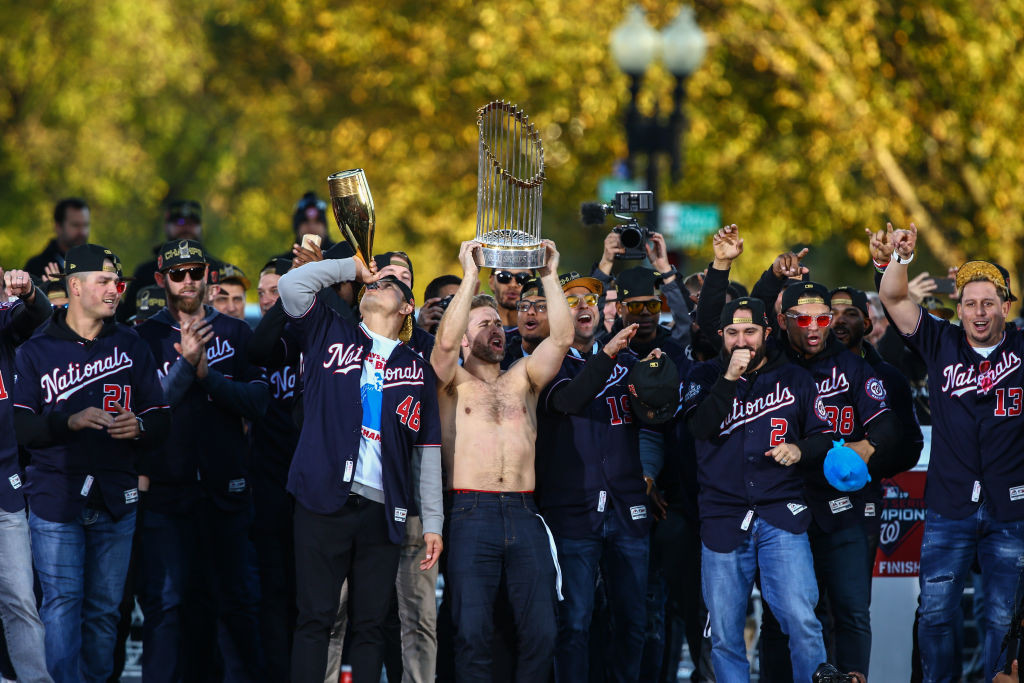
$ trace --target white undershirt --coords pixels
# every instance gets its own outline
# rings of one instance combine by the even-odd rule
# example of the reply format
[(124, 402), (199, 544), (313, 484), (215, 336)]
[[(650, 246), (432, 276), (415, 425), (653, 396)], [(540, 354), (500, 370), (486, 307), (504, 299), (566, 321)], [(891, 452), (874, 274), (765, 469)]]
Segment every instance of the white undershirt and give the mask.
[(378, 335), (369, 330), (364, 324), (360, 324), (361, 329), (372, 339), (373, 345), (363, 364), (360, 387), (363, 410), (361, 435), (358, 458), (353, 479), (357, 483), (382, 491), (381, 441), (382, 397), (386, 363), (399, 341)]

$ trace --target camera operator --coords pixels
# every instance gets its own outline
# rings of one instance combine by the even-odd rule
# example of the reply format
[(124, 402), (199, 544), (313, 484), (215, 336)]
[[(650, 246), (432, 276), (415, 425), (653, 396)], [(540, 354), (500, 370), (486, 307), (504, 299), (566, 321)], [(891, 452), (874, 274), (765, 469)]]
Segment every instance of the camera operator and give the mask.
[(440, 320), (461, 283), (461, 278), (454, 275), (441, 275), (430, 282), (424, 292), (424, 301), (417, 316), (417, 325), (423, 330), (434, 335)]

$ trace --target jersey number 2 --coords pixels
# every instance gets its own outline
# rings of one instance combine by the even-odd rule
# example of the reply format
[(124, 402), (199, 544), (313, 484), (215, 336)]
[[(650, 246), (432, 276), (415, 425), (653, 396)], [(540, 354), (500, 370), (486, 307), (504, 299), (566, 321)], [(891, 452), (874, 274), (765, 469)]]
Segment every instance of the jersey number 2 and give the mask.
[(397, 408), (396, 412), (400, 417), (401, 422), (417, 433), (420, 427), (420, 403), (416, 402), (413, 408), (413, 396), (407, 396)]
[(114, 407), (114, 403), (118, 403), (126, 410), (130, 410), (131, 386), (127, 385), (105, 384), (103, 387), (104, 395), (103, 410), (107, 412), (116, 413), (117, 409)]
[(770, 447), (775, 447), (783, 443), (784, 443), (786, 434), (788, 431), (788, 420), (781, 418), (772, 418), (770, 423), (771, 427), (770, 438)]

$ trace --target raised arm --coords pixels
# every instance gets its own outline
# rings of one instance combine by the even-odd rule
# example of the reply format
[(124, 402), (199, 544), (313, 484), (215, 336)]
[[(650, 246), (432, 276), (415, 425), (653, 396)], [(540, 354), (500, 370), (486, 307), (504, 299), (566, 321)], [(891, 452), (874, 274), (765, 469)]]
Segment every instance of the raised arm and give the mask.
[(888, 239), (894, 246), (893, 257), (886, 268), (879, 287), (879, 296), (891, 319), (901, 333), (910, 335), (916, 328), (920, 319), (921, 309), (912, 299), (909, 292), (907, 271), (908, 265), (914, 254), (917, 235), (916, 225), (910, 224), (910, 230), (894, 230), (890, 222), (887, 226)]
[(447, 386), (454, 380), (459, 364), (459, 357), (462, 339), (467, 329), (472, 300), (476, 292), (476, 288), (479, 277), (479, 271), (475, 258), (481, 246), (478, 241), (466, 241), (460, 246), (459, 259), (463, 269), (462, 281), (440, 321), (435, 338), (435, 342), (430, 358), (431, 365), (437, 377), (438, 388)]
[(302, 317), (309, 309), (317, 293), (324, 288), (342, 282), (353, 280), (363, 283), (369, 283), (377, 279), (375, 267), (367, 268), (360, 259), (350, 258), (348, 259), (328, 259), (308, 262), (292, 269), (280, 278), (279, 285), (280, 299), (285, 312), (294, 317)]
[(534, 352), (523, 361), (530, 381), (537, 391), (548, 384), (557, 374), (574, 338), (574, 326), (572, 316), (558, 280), (557, 270), (559, 254), (553, 241), (544, 239), (543, 243), (546, 249), (546, 265), (540, 272), (547, 305), (550, 335), (540, 343)]

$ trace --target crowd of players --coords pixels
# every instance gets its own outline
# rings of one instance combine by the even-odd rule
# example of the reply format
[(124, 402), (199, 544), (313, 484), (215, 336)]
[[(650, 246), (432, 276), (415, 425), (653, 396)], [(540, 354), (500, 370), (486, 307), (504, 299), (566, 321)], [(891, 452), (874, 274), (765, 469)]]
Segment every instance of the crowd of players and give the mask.
[[(801, 263), (806, 251), (775, 257), (750, 291), (730, 278), (731, 263), (744, 256), (739, 228), (728, 225), (713, 236), (714, 261), (685, 279), (672, 267), (660, 234), (646, 244), (651, 267), (616, 265), (623, 245), (612, 231), (591, 274), (558, 273), (559, 252), (549, 240), (544, 269), (478, 271), (475, 241), (460, 248), (462, 274), (437, 277), (417, 300), (411, 258), (401, 251), (379, 254), (366, 265), (328, 235), (324, 201), (308, 192), (293, 211), (294, 245), (261, 267), (256, 282), (261, 317), (254, 330), (243, 321), (251, 282), (240, 267), (216, 260), (202, 245), (202, 208), (194, 201), (172, 201), (164, 214), (165, 243), (128, 278), (114, 251), (88, 242), (91, 212), (82, 199), (61, 200), (54, 211), (55, 238), (21, 270), (7, 270), (0, 320), (0, 610), (6, 644), (2, 674), (20, 681), (108, 681), (118, 677), (133, 600), (143, 611), (143, 680), (337, 681), (342, 668), (357, 681), (468, 681), (674, 681), (684, 641), (696, 665), (692, 680), (748, 681), (747, 612), (755, 582), (763, 598), (760, 681), (808, 681), (825, 661), (863, 678), (869, 675), (871, 576), (879, 535), (883, 480), (915, 466), (922, 448), (921, 423), (933, 425), (914, 658), (920, 681), (954, 681), (959, 658), (953, 628), (967, 574), (979, 566), (984, 594), (985, 676), (996, 674), (1024, 560), (1024, 461), (1021, 457), (1024, 341), (1008, 317), (1013, 296), (1005, 269), (981, 260), (955, 270), (956, 316), (929, 293), (935, 281), (908, 277), (917, 231), (888, 228), (869, 235), (878, 293), (822, 282)], [(865, 465), (870, 479), (848, 490), (827, 474), (826, 453), (840, 438)], [(436, 607), (439, 571), (445, 597)]]

